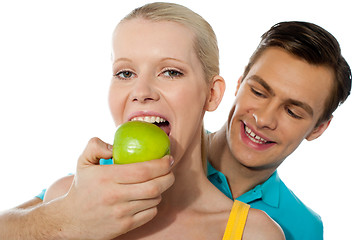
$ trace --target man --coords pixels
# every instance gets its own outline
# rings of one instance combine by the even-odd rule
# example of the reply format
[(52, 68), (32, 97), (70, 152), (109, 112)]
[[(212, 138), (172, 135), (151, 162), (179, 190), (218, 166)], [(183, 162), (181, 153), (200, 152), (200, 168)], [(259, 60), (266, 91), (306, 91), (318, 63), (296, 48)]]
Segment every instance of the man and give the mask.
[(333, 111), (347, 99), (351, 89), (351, 71), (346, 61), (342, 56), (338, 42), (330, 33), (316, 25), (304, 22), (283, 22), (275, 25), (263, 35), (260, 44), (250, 59), (242, 77), (238, 81), (236, 98), (226, 123), (219, 131), (208, 135), (209, 140), (208, 165), (208, 179), (231, 199), (235, 199), (248, 203), (251, 207), (263, 210), (282, 226), (287, 239), (323, 239), (323, 226), (320, 217), (314, 212), (303, 204), (281, 180), (276, 172), (277, 168), (299, 145), (305, 139), (310, 141), (319, 137), (327, 128), (332, 118)]

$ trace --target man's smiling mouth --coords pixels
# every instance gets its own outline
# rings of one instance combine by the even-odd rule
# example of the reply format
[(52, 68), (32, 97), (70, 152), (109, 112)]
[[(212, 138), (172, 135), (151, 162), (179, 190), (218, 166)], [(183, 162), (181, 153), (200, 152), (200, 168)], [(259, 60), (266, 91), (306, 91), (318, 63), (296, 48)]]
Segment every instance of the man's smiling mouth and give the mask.
[(244, 128), (246, 136), (253, 142), (259, 144), (266, 144), (273, 143), (275, 142), (269, 141), (255, 134), (250, 128), (245, 125), (244, 124), (245, 128)]

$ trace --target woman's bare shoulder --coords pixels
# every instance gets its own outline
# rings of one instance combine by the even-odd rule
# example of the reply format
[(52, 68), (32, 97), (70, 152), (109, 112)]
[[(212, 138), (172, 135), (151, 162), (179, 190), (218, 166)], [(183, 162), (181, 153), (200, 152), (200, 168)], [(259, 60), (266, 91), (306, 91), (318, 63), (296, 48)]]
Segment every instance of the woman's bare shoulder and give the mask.
[(68, 192), (72, 184), (74, 176), (73, 175), (69, 175), (59, 179), (52, 184), (47, 190), (44, 197), (44, 202), (48, 202), (65, 194)]
[(253, 240), (257, 239), (264, 240), (268, 239), (277, 240), (285, 240), (285, 237), (281, 227), (263, 211), (256, 209), (251, 208), (248, 216), (244, 233), (243, 239), (247, 240), (248, 239), (253, 239)]

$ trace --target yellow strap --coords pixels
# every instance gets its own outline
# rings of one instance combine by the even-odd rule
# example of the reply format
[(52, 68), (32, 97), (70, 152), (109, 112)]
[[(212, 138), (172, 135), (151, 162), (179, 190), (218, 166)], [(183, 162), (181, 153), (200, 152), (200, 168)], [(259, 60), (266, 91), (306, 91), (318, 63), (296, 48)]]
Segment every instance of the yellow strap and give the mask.
[(250, 205), (244, 203), (239, 201), (235, 200), (229, 217), (223, 240), (241, 240), (247, 218)]

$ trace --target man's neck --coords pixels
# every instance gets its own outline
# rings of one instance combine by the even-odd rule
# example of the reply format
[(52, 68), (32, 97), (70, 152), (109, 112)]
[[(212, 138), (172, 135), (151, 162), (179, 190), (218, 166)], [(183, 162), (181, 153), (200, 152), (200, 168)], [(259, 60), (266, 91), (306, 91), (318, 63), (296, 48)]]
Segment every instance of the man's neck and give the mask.
[(227, 141), (227, 125), (225, 124), (220, 130), (216, 132), (209, 135), (208, 140), (208, 160), (215, 169), (221, 172), (226, 176), (232, 195), (234, 199), (238, 197), (247, 192), (256, 186), (266, 181), (274, 172), (277, 168), (257, 169), (253, 169), (246, 166), (240, 163), (234, 156), (230, 150)]

